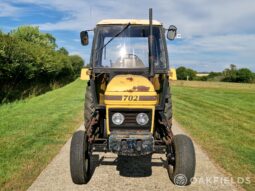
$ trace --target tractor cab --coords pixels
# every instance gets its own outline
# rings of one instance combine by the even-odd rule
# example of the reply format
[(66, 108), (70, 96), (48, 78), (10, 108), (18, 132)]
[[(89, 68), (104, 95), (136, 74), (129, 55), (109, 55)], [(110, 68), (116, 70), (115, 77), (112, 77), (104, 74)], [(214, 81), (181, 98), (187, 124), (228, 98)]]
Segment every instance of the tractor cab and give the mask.
[[(149, 72), (149, 55), (149, 25), (148, 21), (144, 20), (106, 20), (100, 21), (97, 25), (95, 35), (94, 47), (96, 51), (92, 55), (94, 63), (93, 68), (107, 69), (120, 70), (126, 71), (128, 73), (132, 72), (126, 69), (130, 69), (134, 71), (140, 71)], [(167, 59), (166, 50), (166, 45), (164, 39), (165, 32), (161, 24), (157, 21), (153, 21), (153, 25), (152, 28), (153, 32), (152, 41), (152, 46), (153, 62), (155, 69), (160, 70), (164, 70), (168, 67), (166, 57)]]
[[(169, 74), (170, 74), (167, 49), (165, 37), (166, 33), (166, 30), (160, 22), (155, 20), (152, 21), (152, 26), (150, 26), (149, 20), (121, 19), (113, 19), (109, 20), (103, 20), (99, 22), (94, 30), (94, 36), (90, 61), (90, 69), (83, 69), (81, 77), (83, 79), (89, 79), (93, 78), (96, 86), (95, 89), (95, 95), (98, 105), (105, 106), (105, 94), (106, 88), (111, 79), (118, 75), (135, 75), (132, 79), (136, 82), (136, 76), (142, 76), (150, 80), (154, 88), (158, 95), (157, 98), (157, 104), (160, 108), (160, 100), (162, 99), (163, 87), (168, 86)], [(171, 25), (167, 31), (167, 37), (172, 41), (175, 37), (177, 28)], [(88, 32), (84, 30), (81, 34), (81, 42), (84, 46), (88, 44)], [(152, 34), (149, 33), (151, 29)]]

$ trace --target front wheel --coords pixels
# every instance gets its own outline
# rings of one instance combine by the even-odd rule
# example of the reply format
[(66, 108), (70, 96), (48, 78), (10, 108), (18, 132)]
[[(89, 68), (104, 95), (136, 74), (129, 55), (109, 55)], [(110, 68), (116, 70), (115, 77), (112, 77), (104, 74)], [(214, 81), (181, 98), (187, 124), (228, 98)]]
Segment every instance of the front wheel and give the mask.
[(195, 171), (196, 160), (195, 156), (195, 152), (193, 143), (191, 139), (185, 135), (178, 135), (174, 136), (173, 141), (171, 146), (172, 148), (172, 158), (168, 160), (168, 172), (170, 180), (175, 184), (181, 186), (185, 186), (190, 184), (193, 177), (194, 177)]
[(88, 150), (88, 141), (86, 133), (83, 131), (78, 131), (73, 134), (73, 136), (71, 141), (70, 154), (70, 168), (72, 180), (75, 184), (86, 184), (90, 179), (90, 156)]

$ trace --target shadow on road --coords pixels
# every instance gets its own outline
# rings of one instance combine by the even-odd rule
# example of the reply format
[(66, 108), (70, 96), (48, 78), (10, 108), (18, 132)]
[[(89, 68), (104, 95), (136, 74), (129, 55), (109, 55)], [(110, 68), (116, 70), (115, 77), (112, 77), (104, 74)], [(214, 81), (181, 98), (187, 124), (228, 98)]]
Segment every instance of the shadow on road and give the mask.
[[(98, 166), (103, 165), (112, 165), (116, 166), (116, 170), (119, 171), (120, 176), (131, 177), (146, 177), (151, 176), (152, 172), (152, 166), (156, 166), (164, 168), (166, 168), (167, 162), (161, 158), (152, 158), (152, 155), (140, 156), (133, 157), (129, 156), (108, 157), (104, 157), (104, 156), (100, 158), (98, 154), (93, 154), (91, 160), (91, 174), (93, 175), (94, 172)], [(151, 159), (158, 159), (157, 162), (156, 162)]]
[(146, 177), (151, 175), (152, 174), (151, 161), (151, 155), (146, 156), (133, 157), (125, 156), (119, 156), (118, 159), (118, 163), (116, 168), (121, 176), (130, 177)]

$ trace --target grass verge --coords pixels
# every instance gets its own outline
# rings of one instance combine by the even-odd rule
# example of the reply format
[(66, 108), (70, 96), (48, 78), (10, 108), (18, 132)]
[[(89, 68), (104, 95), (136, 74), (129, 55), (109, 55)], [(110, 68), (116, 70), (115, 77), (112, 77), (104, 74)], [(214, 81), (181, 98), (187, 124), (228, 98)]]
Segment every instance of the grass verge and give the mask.
[(174, 118), (185, 128), (210, 156), (215, 161), (228, 172), (237, 180), (237, 177), (249, 177), (252, 183), (248, 184), (241, 184), (239, 185), (248, 190), (255, 190), (255, 106), (255, 84), (216, 83), (212, 82), (191, 82), (177, 81), (172, 83), (173, 105)]
[(40, 173), (57, 153), (71, 135), (80, 124), (83, 119), (83, 108), (85, 85), (85, 81), (76, 80), (76, 81), (61, 88), (33, 98), (8, 104), (1, 105), (0, 108), (0, 186), (1, 190), (26, 190)]

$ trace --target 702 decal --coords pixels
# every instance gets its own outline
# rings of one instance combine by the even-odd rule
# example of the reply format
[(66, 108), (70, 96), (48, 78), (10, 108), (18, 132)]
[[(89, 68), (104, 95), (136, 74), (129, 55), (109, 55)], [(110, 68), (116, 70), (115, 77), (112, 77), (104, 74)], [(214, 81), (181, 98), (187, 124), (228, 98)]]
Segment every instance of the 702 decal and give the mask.
[(126, 95), (122, 96), (122, 101), (139, 101), (139, 96), (131, 96)]

